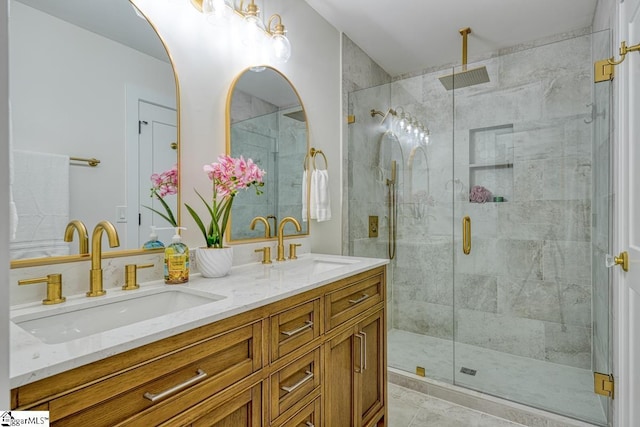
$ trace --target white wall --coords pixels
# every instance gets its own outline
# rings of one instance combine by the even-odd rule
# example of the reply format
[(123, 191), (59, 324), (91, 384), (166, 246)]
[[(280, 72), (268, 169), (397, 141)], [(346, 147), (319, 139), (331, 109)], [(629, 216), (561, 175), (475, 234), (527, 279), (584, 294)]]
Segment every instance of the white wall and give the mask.
[(175, 107), (175, 82), (170, 64), (17, 2), (12, 2), (10, 27), (11, 35), (10, 65), (13, 131), (13, 148), (41, 152), (100, 159), (102, 164), (95, 168), (75, 163), (70, 168), (70, 219), (82, 219), (91, 230), (98, 221), (106, 219), (112, 221), (117, 228), (123, 244), (127, 241), (124, 224), (116, 222), (116, 206), (127, 204), (126, 191), (125, 101), (127, 87), (134, 87), (156, 95)]
[[(9, 200), (8, 141), (8, 64), (8, 30), (7, 7), (0, 7), (0, 146), (0, 200)], [(9, 286), (0, 286), (0, 409), (10, 409), (9, 383)], [(8, 253), (9, 243), (9, 212), (8, 203), (1, 203), (0, 208), (0, 283), (9, 283), (9, 257)]]
[[(197, 205), (201, 204), (192, 189), (196, 188), (206, 191), (208, 179), (201, 169), (205, 162), (213, 162), (225, 149), (225, 114), (227, 93), (234, 78), (253, 63), (246, 56), (244, 47), (237, 36), (231, 37), (209, 25), (197, 10), (184, 1), (135, 0), (134, 2), (151, 20), (164, 40), (173, 59), (180, 84), (181, 168), (182, 202)], [(309, 121), (311, 146), (322, 149), (328, 157), (331, 185), (332, 221), (318, 224), (314, 220), (311, 225), (311, 251), (339, 254), (341, 250), (341, 195), (340, 80), (340, 34), (303, 1), (270, 0), (264, 2), (263, 15), (267, 17), (274, 13), (280, 13), (293, 46), (292, 56), (288, 63), (275, 67), (288, 77), (296, 88), (304, 104)], [(185, 242), (192, 247), (202, 245), (201, 237), (187, 211), (182, 209), (182, 223), (190, 228), (185, 233)]]

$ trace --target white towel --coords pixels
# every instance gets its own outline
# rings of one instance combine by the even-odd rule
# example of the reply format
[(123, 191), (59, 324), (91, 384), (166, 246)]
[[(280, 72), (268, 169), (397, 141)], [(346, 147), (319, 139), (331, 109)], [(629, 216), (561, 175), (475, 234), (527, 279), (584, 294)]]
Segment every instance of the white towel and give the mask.
[(69, 221), (69, 156), (13, 150), (14, 178), (12, 190), (18, 216), (18, 225), (15, 238), (10, 244), (11, 259), (17, 259), (65, 255), (69, 253), (68, 244), (63, 239), (66, 225)]
[(318, 222), (326, 221), (331, 219), (330, 197), (329, 190), (329, 178), (328, 171), (315, 169), (312, 173), (311, 182), (311, 199), (313, 202), (310, 207), (312, 219), (317, 219)]
[(308, 212), (309, 212), (308, 208), (307, 185), (308, 187), (307, 176), (307, 171), (305, 168), (303, 171), (301, 187), (302, 187), (302, 210), (301, 214), (303, 222), (307, 222)]

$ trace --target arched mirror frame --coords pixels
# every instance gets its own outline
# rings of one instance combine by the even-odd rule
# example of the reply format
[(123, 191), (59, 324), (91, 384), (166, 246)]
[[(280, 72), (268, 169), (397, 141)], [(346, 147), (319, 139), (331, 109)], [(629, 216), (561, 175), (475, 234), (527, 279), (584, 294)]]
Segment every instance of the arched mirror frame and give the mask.
[[(180, 111), (180, 91), (179, 80), (173, 57), (165, 41), (158, 31), (156, 25), (150, 20), (148, 16), (138, 9), (131, 0), (123, 0), (129, 2), (144, 18), (155, 33), (163, 47), (166, 53), (173, 72), (175, 85), (176, 101), (176, 130), (177, 152), (178, 185), (177, 206), (181, 206), (181, 188), (180, 184), (181, 170), (181, 148), (180, 121), (181, 116)], [(37, 258), (31, 258), (15, 260), (10, 260), (10, 268), (13, 269), (49, 265), (69, 263), (88, 260), (91, 254), (76, 254), (78, 255), (56, 256)], [(152, 249), (148, 250), (140, 249), (129, 249), (125, 250), (102, 251), (102, 258), (112, 258), (125, 257), (153, 253), (162, 253), (164, 249)], [(181, 225), (181, 210), (177, 208), (177, 222)]]
[[(306, 165), (310, 149), (310, 136), (308, 118), (304, 104), (296, 88), (287, 76), (275, 68), (265, 65), (265, 69), (277, 73), (289, 86), (297, 98), (300, 106), (305, 115), (306, 141), (305, 153), (299, 163), (301, 171)], [(246, 68), (235, 77), (231, 84), (227, 95), (225, 117), (226, 141), (226, 154), (231, 155), (231, 108), (234, 91), (238, 82), (245, 73), (254, 72), (250, 68)], [(272, 231), (272, 237), (257, 237), (234, 239), (232, 235), (233, 214), (232, 213), (225, 234), (225, 239), (227, 243), (234, 244), (250, 243), (266, 241), (272, 241), (277, 239), (277, 225)], [(286, 237), (289, 238), (304, 237), (310, 235), (310, 217), (308, 212), (306, 217), (301, 224), (306, 226), (305, 230), (298, 233), (292, 233), (288, 229)], [(307, 191), (307, 205), (309, 202), (309, 191)], [(301, 201), (302, 195), (301, 191), (299, 198)], [(247, 228), (249, 228), (249, 223), (246, 224)]]

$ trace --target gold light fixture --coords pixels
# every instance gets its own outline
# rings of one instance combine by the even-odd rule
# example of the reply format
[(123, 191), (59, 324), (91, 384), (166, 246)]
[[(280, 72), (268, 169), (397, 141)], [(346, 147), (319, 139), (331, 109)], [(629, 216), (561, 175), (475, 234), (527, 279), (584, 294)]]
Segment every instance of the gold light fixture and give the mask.
[(203, 13), (212, 25), (218, 25), (225, 24), (234, 15), (242, 19), (245, 25), (242, 31), (242, 40), (249, 53), (259, 65), (251, 68), (256, 72), (264, 69), (263, 60), (267, 55), (276, 63), (282, 64), (287, 62), (291, 55), (291, 44), (286, 34), (286, 30), (280, 14), (271, 15), (266, 26), (261, 16), (259, 7), (251, 0), (245, 7), (244, 0), (241, 0), (239, 8), (235, 7), (233, 0), (190, 0), (191, 4), (199, 11)]

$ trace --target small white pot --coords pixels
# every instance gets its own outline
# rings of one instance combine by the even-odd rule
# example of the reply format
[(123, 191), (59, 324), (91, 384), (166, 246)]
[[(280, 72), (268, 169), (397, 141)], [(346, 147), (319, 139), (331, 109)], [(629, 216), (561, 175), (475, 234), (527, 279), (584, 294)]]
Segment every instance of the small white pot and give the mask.
[(232, 267), (233, 255), (233, 247), (215, 248), (198, 247), (196, 251), (196, 256), (197, 268), (203, 277), (211, 278), (224, 277), (229, 273)]

